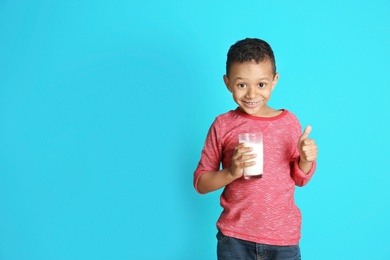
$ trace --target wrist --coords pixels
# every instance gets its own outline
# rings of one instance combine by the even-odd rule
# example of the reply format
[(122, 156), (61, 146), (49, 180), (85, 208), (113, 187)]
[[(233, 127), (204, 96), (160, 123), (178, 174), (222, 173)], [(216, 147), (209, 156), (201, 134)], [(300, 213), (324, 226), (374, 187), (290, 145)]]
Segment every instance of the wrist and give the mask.
[(300, 156), (298, 163), (299, 168), (306, 174), (310, 171), (313, 165), (313, 162), (305, 161), (301, 159), (301, 158)]
[(241, 177), (242, 176), (242, 172), (241, 174), (235, 174), (235, 171), (230, 168), (232, 167), (230, 167), (226, 169), (226, 175), (225, 173), (226, 178), (229, 183)]

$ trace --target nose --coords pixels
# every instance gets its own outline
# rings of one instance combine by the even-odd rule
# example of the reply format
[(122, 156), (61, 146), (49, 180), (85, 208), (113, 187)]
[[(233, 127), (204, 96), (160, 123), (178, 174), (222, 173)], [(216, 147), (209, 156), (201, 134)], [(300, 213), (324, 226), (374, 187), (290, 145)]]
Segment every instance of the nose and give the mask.
[(248, 98), (252, 98), (255, 97), (256, 93), (256, 88), (252, 87), (254, 86), (251, 86), (247, 87), (246, 97)]

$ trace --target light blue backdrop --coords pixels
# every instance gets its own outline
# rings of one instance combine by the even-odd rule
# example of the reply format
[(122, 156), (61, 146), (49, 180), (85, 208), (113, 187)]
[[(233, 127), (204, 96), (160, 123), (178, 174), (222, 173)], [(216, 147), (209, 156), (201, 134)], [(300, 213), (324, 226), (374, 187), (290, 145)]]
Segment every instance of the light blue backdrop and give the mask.
[(273, 0), (241, 1), (124, 1), (43, 1), (13, 1), (1, 0), (0, 5), (0, 259), (10, 260), (115, 259), (215, 259), (215, 223), (220, 212), (219, 191), (204, 196), (196, 194), (192, 186), (192, 174), (197, 164), (208, 128), (216, 116), (236, 107), (222, 81), (227, 50), (235, 41), (247, 37), (262, 37), (273, 46), (281, 79), (269, 104), (276, 108), (286, 108), (296, 113), (303, 125), (312, 124), (312, 135), (319, 145), (318, 171), (307, 187), (297, 189), (296, 200), (303, 213), (303, 225), (301, 245), (303, 259), (390, 259), (390, 207), (389, 134), (390, 4), (389, 0), (351, 1), (308, 1)]

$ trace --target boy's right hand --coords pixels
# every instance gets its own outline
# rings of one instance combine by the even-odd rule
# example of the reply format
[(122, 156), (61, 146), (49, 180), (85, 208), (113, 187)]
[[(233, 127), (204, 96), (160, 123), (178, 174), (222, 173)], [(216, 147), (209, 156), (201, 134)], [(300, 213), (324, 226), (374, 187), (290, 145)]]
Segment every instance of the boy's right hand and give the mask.
[(243, 174), (243, 169), (252, 165), (256, 164), (256, 161), (251, 161), (249, 162), (247, 161), (256, 157), (256, 154), (248, 154), (254, 149), (251, 147), (246, 147), (245, 148), (244, 143), (240, 143), (240, 144), (236, 146), (233, 153), (231, 165), (229, 169), (229, 171), (232, 177), (236, 179), (236, 178), (240, 178)]

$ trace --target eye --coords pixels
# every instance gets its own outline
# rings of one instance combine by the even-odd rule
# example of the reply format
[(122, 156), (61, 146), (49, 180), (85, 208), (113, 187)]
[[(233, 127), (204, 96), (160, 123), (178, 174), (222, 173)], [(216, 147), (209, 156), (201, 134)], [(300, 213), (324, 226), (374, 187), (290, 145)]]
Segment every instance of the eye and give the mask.
[(241, 88), (245, 88), (246, 86), (246, 84), (245, 83), (242, 83), (238, 84), (238, 87)]
[(258, 84), (259, 88), (263, 88), (267, 85), (264, 83), (260, 83)]

